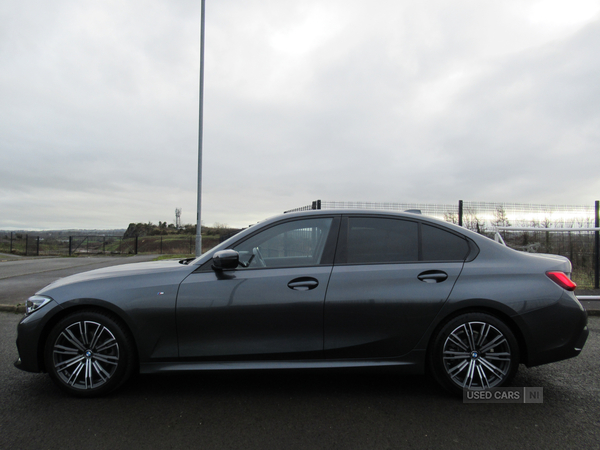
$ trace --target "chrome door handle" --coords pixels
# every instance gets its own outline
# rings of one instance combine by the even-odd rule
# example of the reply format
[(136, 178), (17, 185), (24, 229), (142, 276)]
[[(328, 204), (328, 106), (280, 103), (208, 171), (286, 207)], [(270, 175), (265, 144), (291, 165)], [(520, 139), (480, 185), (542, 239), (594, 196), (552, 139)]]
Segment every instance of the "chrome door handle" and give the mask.
[(436, 270), (432, 270), (430, 271), (426, 271), (419, 274), (417, 278), (421, 281), (428, 283), (439, 283), (444, 281), (449, 277), (445, 272)]
[(288, 288), (299, 291), (304, 291), (313, 289), (317, 287), (319, 283), (316, 279), (309, 277), (303, 277), (292, 280), (288, 284)]

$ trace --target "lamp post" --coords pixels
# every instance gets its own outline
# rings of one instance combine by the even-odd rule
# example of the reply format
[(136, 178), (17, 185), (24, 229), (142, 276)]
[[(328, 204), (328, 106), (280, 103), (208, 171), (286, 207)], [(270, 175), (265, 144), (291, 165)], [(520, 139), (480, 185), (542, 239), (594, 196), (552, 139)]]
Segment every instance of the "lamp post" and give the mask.
[(199, 88), (199, 120), (198, 143), (198, 176), (197, 199), (197, 218), (196, 241), (196, 248), (195, 253), (198, 258), (202, 253), (201, 220), (202, 164), (202, 152), (203, 130), (203, 102), (204, 80), (204, 50), (205, 28), (205, 0), (201, 0), (201, 18), (200, 41), (200, 65)]

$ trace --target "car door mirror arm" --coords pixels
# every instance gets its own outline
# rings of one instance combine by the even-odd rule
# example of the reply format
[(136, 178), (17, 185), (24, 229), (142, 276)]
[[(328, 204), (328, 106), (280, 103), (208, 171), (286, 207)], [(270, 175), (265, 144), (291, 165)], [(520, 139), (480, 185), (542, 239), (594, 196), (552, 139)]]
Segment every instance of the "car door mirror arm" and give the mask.
[(246, 263), (239, 261), (238, 260), (238, 265), (244, 268), (245, 268), (249, 267), (251, 263), (255, 256), (253, 253)]

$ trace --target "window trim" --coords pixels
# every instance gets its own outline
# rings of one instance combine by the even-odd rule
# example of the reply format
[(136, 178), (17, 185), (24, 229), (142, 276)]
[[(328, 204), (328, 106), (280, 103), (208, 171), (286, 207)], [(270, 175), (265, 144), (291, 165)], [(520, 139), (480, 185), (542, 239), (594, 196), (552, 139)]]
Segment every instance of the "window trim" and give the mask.
[[(230, 269), (226, 271), (237, 271), (285, 269), (307, 267), (313, 267), (332, 266), (333, 264), (338, 238), (339, 228), (341, 220), (339, 215), (316, 215), (312, 217), (291, 218), (278, 221), (268, 226), (257, 229), (254, 233), (249, 234), (242, 239), (231, 243), (226, 249), (233, 249), (251, 238), (274, 227), (287, 223), (318, 219), (332, 219), (328, 235), (326, 238), (320, 262), (316, 264), (297, 265), (270, 267), (254, 267)], [(212, 260), (209, 260), (205, 265), (211, 270)]]
[[(341, 217), (340, 229), (338, 237), (337, 249), (334, 260), (334, 265), (345, 265), (349, 266), (360, 265), (420, 264), (431, 263), (446, 263), (469, 262), (475, 259), (479, 252), (479, 248), (472, 240), (465, 236), (452, 230), (427, 221), (416, 220), (412, 218), (404, 217), (391, 217), (386, 215), (346, 214)], [(348, 246), (349, 224), (351, 218), (368, 218), (377, 219), (400, 220), (410, 222), (417, 223), (418, 227), (418, 260), (410, 261), (400, 261), (388, 262), (384, 261), (378, 262), (368, 262), (348, 263)], [(449, 260), (423, 260), (423, 249), (422, 226), (427, 225), (449, 233), (466, 241), (468, 249), (463, 259)]]

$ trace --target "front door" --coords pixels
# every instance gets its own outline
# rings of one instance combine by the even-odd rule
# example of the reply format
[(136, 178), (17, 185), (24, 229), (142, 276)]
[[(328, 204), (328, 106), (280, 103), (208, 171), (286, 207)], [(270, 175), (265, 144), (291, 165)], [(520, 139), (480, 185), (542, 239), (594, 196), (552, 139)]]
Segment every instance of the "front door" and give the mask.
[(331, 251), (327, 247), (335, 243), (335, 235), (328, 239), (330, 233), (336, 233), (332, 216), (309, 219), (285, 221), (260, 231), (233, 247), (240, 255), (240, 266), (234, 270), (215, 271), (211, 269), (191, 274), (180, 286), (177, 303), (177, 320), (180, 358), (213, 360), (224, 359), (266, 359), (321, 358), (323, 349), (323, 305), (332, 267)]

